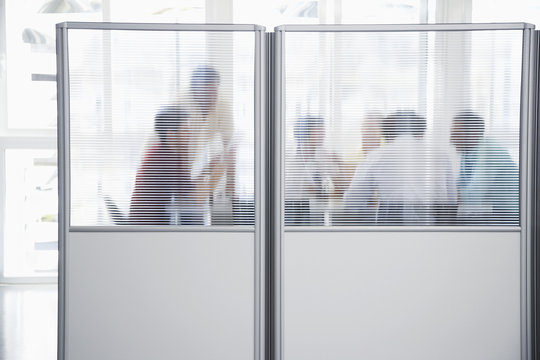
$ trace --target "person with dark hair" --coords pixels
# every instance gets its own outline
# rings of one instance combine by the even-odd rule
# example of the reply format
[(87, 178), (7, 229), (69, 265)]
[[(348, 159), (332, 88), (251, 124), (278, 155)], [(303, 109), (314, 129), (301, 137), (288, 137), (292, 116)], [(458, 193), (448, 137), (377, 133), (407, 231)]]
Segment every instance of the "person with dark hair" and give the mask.
[(291, 158), (286, 159), (286, 176), (285, 217), (287, 225), (324, 225), (324, 215), (322, 210), (328, 202), (330, 198), (341, 194), (343, 190), (342, 181), (342, 162), (339, 156), (325, 149), (324, 145), (325, 131), (323, 118), (316, 116), (304, 116), (297, 120), (294, 129), (294, 136), (296, 144), (296, 150)]
[[(200, 208), (200, 204), (208, 195), (208, 191), (220, 170), (221, 159), (213, 159), (204, 172), (207, 180), (199, 179), (193, 181), (190, 176), (186, 157), (190, 135), (188, 123), (189, 113), (183, 108), (179, 106), (168, 106), (159, 111), (154, 120), (154, 129), (159, 140), (146, 151), (136, 176), (135, 185), (131, 199), (129, 216), (127, 220), (127, 224), (150, 225), (190, 224), (203, 225), (203, 214), (192, 209)], [(176, 206), (180, 208), (176, 211), (172, 209)], [(173, 222), (173, 218), (181, 219)]]
[(454, 116), (451, 132), (451, 141), (461, 156), (460, 163), (460, 169), (457, 183), (459, 195), (458, 222), (465, 224), (474, 224), (478, 225), (494, 223), (519, 225), (518, 215), (519, 197), (518, 169), (507, 150), (492, 140), (485, 136), (485, 123), (482, 117), (470, 111), (464, 111)]
[(222, 81), (220, 73), (213, 66), (203, 65), (192, 70), (188, 93), (182, 97), (180, 103), (187, 108), (190, 113), (189, 125), (191, 136), (189, 143), (188, 155), (189, 169), (192, 179), (202, 176), (201, 171), (205, 168), (212, 157), (221, 154), (227, 154), (220, 178), (211, 190), (207, 199), (208, 209), (212, 208), (212, 224), (232, 224), (232, 203), (235, 199), (236, 157), (236, 145), (233, 137), (234, 127), (231, 107), (221, 94), (220, 87)]
[(422, 138), (426, 129), (426, 119), (411, 111), (399, 111), (383, 119), (382, 129), (383, 135), (386, 141), (389, 142), (401, 135), (409, 134), (418, 139)]
[[(382, 124), (382, 132), (385, 139), (385, 145), (371, 151), (363, 162), (358, 166), (351, 182), (344, 196), (345, 207), (356, 222), (361, 222), (394, 225), (433, 224), (451, 221), (457, 200), (456, 188), (448, 155), (429, 146), (424, 139), (426, 119), (411, 111), (399, 111), (383, 119)], [(375, 207), (370, 207), (369, 202), (374, 198), (378, 199)]]

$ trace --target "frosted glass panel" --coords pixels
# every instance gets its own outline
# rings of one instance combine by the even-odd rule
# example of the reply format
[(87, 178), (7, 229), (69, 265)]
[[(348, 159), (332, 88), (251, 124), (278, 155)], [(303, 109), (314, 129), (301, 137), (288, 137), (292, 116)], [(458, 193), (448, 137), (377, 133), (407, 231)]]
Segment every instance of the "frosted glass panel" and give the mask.
[(69, 30), (71, 198), (71, 225), (145, 224), (150, 225), (223, 225), (253, 224), (254, 164), (254, 34), (249, 32), (146, 31)]
[(403, 32), (292, 32), (285, 35), (284, 73), (285, 135), (285, 223), (292, 226), (315, 225), (519, 225), (519, 148), (522, 30), (501, 31)]

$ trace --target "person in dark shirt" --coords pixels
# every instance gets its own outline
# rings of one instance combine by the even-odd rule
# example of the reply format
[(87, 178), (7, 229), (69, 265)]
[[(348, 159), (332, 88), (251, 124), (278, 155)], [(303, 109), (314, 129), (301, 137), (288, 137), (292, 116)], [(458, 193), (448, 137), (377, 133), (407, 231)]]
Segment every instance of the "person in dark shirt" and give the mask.
[(179, 154), (181, 138), (180, 134), (187, 124), (188, 116), (187, 112), (178, 106), (170, 106), (159, 112), (155, 118), (154, 129), (158, 136), (159, 141), (152, 145), (146, 152), (136, 175), (135, 186), (131, 199), (130, 210), (128, 221), (130, 224), (159, 225), (166, 225), (171, 224), (171, 217), (167, 210), (175, 193), (183, 187), (190, 188), (185, 175), (185, 167)]
[[(180, 106), (168, 106), (160, 111), (155, 118), (154, 129), (158, 136), (158, 141), (149, 147), (144, 156), (136, 176), (134, 191), (132, 193), (128, 223), (138, 225), (168, 225), (173, 224), (188, 225), (203, 225), (204, 213), (185, 210), (197, 208), (197, 205), (207, 199), (214, 183), (222, 172), (225, 154), (214, 157), (198, 178), (192, 179), (190, 175), (188, 157), (190, 132), (188, 123), (189, 113)], [(174, 222), (173, 217), (180, 214), (180, 220)]]

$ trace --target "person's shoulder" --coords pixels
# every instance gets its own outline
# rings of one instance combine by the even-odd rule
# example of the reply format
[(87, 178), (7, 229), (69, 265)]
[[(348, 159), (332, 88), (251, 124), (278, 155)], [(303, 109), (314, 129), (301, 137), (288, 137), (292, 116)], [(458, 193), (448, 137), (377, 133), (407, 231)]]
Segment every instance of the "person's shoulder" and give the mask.
[(163, 157), (164, 149), (164, 148), (159, 141), (157, 141), (149, 145), (149, 146), (144, 153), (143, 158), (143, 163), (154, 161)]
[(478, 145), (478, 148), (483, 149), (503, 150), (505, 148), (504, 147), (498, 140), (491, 137), (485, 137), (480, 140), (480, 141)]
[(490, 138), (486, 137), (481, 141), (477, 147), (477, 152), (485, 154), (490, 157), (502, 157), (509, 156), (508, 148), (495, 139)]

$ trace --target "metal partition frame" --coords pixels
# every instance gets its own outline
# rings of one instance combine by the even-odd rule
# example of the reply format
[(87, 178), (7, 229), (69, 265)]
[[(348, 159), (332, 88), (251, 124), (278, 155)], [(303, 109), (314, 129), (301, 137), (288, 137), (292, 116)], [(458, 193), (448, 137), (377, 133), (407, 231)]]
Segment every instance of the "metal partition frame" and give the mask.
[[(274, 278), (275, 284), (272, 296), (274, 304), (272, 342), (272, 350), (275, 354), (274, 359), (283, 360), (283, 322), (284, 318), (283, 305), (283, 241), (285, 232), (418, 232), (437, 231), (454, 232), (519, 231), (521, 240), (520, 281), (521, 317), (521, 360), (532, 359), (532, 309), (532, 252), (531, 248), (533, 227), (537, 220), (533, 217), (535, 205), (533, 196), (536, 178), (534, 172), (537, 155), (534, 151), (536, 138), (537, 74), (538, 59), (537, 50), (537, 34), (534, 30), (534, 25), (523, 23), (493, 23), (491, 24), (433, 24), (381, 25), (283, 25), (275, 28), (275, 78), (275, 136), (273, 140), (274, 165), (273, 170), (274, 203), (273, 236)], [(453, 31), (483, 31), (486, 30), (523, 30), (520, 119), (520, 226), (501, 227), (465, 226), (440, 227), (430, 226), (419, 227), (415, 226), (338, 226), (326, 227), (322, 226), (294, 227), (284, 225), (285, 174), (285, 70), (284, 61), (286, 34), (297, 32), (422, 32)]]
[(189, 231), (216, 231), (255, 232), (255, 318), (254, 359), (283, 359), (283, 307), (282, 240), (285, 232), (301, 231), (294, 228), (285, 228), (283, 202), (285, 194), (284, 183), (284, 142), (285, 96), (284, 91), (285, 77), (283, 60), (286, 32), (370, 32), (520, 30), (524, 32), (521, 99), (520, 164), (520, 227), (419, 227), (312, 227), (301, 230), (311, 232), (445, 231), (450, 232), (520, 231), (521, 236), (521, 359), (532, 359), (533, 334), (532, 313), (534, 306), (531, 302), (533, 280), (531, 270), (533, 266), (532, 251), (533, 227), (537, 225), (534, 215), (535, 200), (532, 196), (537, 186), (535, 180), (536, 149), (537, 65), (538, 36), (534, 31), (534, 26), (522, 23), (492, 24), (366, 25), (288, 25), (277, 27), (275, 33), (265, 34), (263, 27), (250, 25), (90, 23), (69, 23), (57, 24), (58, 133), (59, 165), (59, 276), (58, 359), (65, 359), (66, 317), (66, 279), (70, 276), (66, 272), (66, 250), (69, 245), (69, 232), (107, 231), (139, 232), (144, 231), (175, 232), (188, 231), (178, 227), (129, 226), (92, 228), (86, 227), (71, 227), (69, 220), (69, 180), (69, 88), (68, 35), (69, 29), (180, 31), (253, 31), (255, 35), (255, 213), (255, 226), (206, 228), (202, 227), (190, 227)]
[[(58, 359), (66, 359), (66, 344), (67, 332), (66, 328), (68, 303), (67, 298), (68, 291), (67, 282), (69, 275), (66, 270), (69, 259), (66, 258), (69, 247), (70, 232), (216, 232), (253, 233), (255, 238), (253, 258), (254, 262), (254, 320), (253, 359), (264, 359), (266, 351), (266, 270), (266, 197), (267, 192), (266, 145), (266, 64), (265, 27), (257, 25), (201, 24), (121, 23), (65, 22), (56, 25), (57, 78), (58, 142), (59, 185), (59, 254), (58, 291), (58, 342), (57, 347)], [(252, 32), (255, 38), (254, 59), (254, 175), (254, 226), (233, 225), (229, 226), (192, 226), (186, 227), (172, 226), (133, 226), (129, 225), (117, 226), (70, 226), (70, 100), (69, 57), (68, 38), (70, 29), (102, 30), (155, 31), (245, 32)]]

